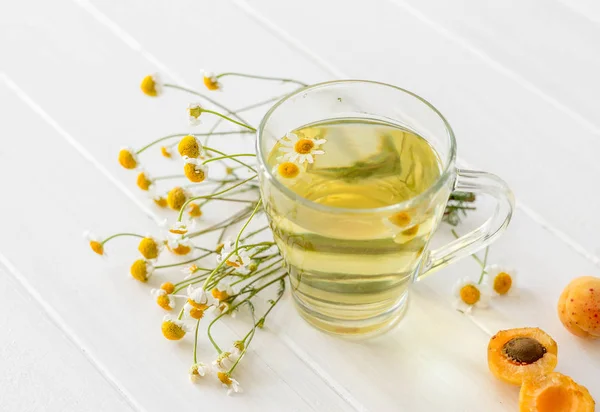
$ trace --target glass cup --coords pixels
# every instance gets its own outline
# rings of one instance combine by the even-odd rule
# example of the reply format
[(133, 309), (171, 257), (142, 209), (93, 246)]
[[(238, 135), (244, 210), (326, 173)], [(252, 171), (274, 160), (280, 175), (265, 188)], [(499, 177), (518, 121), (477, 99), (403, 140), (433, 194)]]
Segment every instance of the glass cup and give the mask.
[[(456, 144), (453, 131), (441, 113), (424, 99), (404, 89), (378, 82), (350, 80), (321, 83), (297, 91), (275, 104), (264, 117), (257, 132), (257, 146), (261, 194), (274, 236), (289, 271), (292, 294), (297, 308), (302, 317), (314, 326), (327, 332), (347, 336), (366, 337), (383, 333), (399, 322), (406, 308), (409, 287), (413, 282), (490, 244), (505, 230), (511, 218), (515, 199), (504, 181), (492, 174), (455, 168)], [(280, 139), (289, 132), (305, 125), (351, 118), (391, 125), (413, 132), (424, 139), (437, 152), (441, 169), (438, 179), (419, 194), (400, 203), (371, 209), (350, 209), (320, 204), (297, 194), (276, 177), (269, 162), (269, 154)], [(438, 249), (430, 250), (427, 245), (439, 225), (452, 190), (488, 195), (495, 199), (496, 207), (491, 216), (478, 228)]]

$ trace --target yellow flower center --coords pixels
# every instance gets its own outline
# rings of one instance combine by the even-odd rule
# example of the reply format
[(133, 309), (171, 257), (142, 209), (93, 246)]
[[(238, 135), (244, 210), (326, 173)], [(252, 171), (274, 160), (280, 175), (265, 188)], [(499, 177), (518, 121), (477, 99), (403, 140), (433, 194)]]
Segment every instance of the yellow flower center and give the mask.
[(213, 80), (213, 78), (205, 76), (204, 75), (203, 81), (205, 86), (210, 90), (218, 90), (220, 87), (218, 80)]
[(232, 167), (226, 167), (226, 174), (229, 175), (233, 174), (234, 170)]
[(170, 208), (175, 210), (179, 210), (183, 205), (187, 199), (185, 191), (180, 187), (175, 187), (168, 193), (167, 198), (167, 203)]
[(220, 244), (219, 243), (215, 249), (215, 252), (218, 253), (220, 253), (224, 247), (224, 245), (225, 244), (221, 243)]
[(295, 143), (294, 148), (295, 152), (299, 153), (300, 154), (309, 154), (315, 146), (314, 142), (310, 139), (300, 139)]
[(227, 260), (225, 263), (227, 266), (237, 268), (241, 267), (241, 264), (238, 262), (237, 261)]
[(197, 183), (204, 181), (206, 177), (205, 173), (202, 169), (198, 168), (194, 164), (186, 163), (184, 166), (184, 173), (187, 178), (192, 182)]
[(480, 299), (481, 295), (480, 291), (475, 285), (470, 284), (463, 286), (460, 290), (460, 297), (462, 301), (468, 305), (473, 305), (477, 303)]
[(96, 241), (90, 241), (89, 243), (92, 250), (96, 253), (100, 255), (103, 255), (104, 251), (103, 246), (100, 242)]
[(170, 282), (166, 282), (162, 284), (161, 283), (160, 289), (164, 290), (167, 294), (170, 294), (174, 292), (175, 288), (174, 284), (173, 284)]
[(172, 309), (170, 305), (170, 299), (168, 295), (159, 295), (156, 300), (157, 304), (162, 308), (165, 310), (169, 311)]
[(279, 163), (278, 169), (277, 167), (278, 172), (282, 177), (289, 178), (295, 178), (300, 172), (300, 168), (295, 164), (291, 162), (284, 162), (280, 164)]
[(217, 374), (219, 381), (220, 381), (224, 384), (229, 386), (230, 385), (232, 384), (232, 381), (227, 372), (218, 372)]
[(137, 180), (137, 186), (141, 189), (146, 191), (149, 190), (150, 185), (153, 183), (146, 175), (146, 174), (142, 172), (138, 175)]
[(230, 297), (226, 291), (221, 291), (216, 288), (215, 288), (213, 289), (212, 289), (211, 293), (214, 298), (220, 301), (222, 301), (226, 300)]
[(154, 79), (151, 75), (147, 75), (149, 76), (144, 77), (142, 81), (140, 86), (143, 93), (147, 95), (152, 97), (156, 97), (158, 94), (158, 92), (156, 88), (156, 83)]
[(168, 205), (167, 199), (164, 198), (164, 197), (154, 198), (153, 200), (156, 205), (162, 208), (166, 208)]
[(411, 223), (411, 219), (410, 215), (406, 212), (402, 211), (402, 212), (397, 213), (388, 218), (389, 221), (393, 224), (400, 227), (404, 227)]
[(182, 138), (178, 145), (178, 151), (181, 156), (187, 156), (191, 158), (197, 158), (200, 154), (200, 148), (197, 141), (195, 137), (191, 135), (187, 135)]
[(496, 293), (503, 295), (507, 293), (511, 289), (512, 283), (512, 278), (509, 273), (504, 272), (500, 272), (494, 279), (493, 288)]
[(245, 346), (244, 342), (240, 340), (234, 342), (233, 346), (241, 352), (244, 350)]
[(180, 326), (172, 321), (168, 320), (162, 322), (161, 329), (164, 336), (166, 338), (169, 340), (179, 340), (184, 337), (186, 333), (184, 329)]
[(130, 269), (130, 272), (133, 278), (141, 282), (146, 282), (148, 279), (148, 275), (146, 261), (142, 259), (137, 259), (132, 265)]
[(403, 235), (408, 236), (413, 236), (417, 234), (419, 230), (419, 225), (416, 225), (412, 227), (401, 232)]
[(188, 212), (191, 217), (198, 217), (202, 216), (202, 212), (199, 205), (194, 203), (190, 203), (190, 208), (189, 212)]
[(157, 243), (151, 238), (146, 237), (141, 240), (139, 244), (138, 249), (143, 256), (147, 259), (154, 259), (158, 257), (159, 252)]
[(171, 154), (168, 148), (164, 146), (161, 147), (161, 152), (162, 156), (166, 157), (167, 158), (171, 158)]
[(187, 255), (191, 250), (191, 248), (190, 247), (185, 245), (180, 244), (175, 248), (170, 248), (171, 252), (178, 255)]
[(122, 167), (126, 168), (127, 169), (135, 169), (137, 166), (137, 162), (134, 156), (129, 150), (125, 149), (121, 149), (118, 155), (118, 160)]
[(204, 310), (199, 309), (194, 307), (193, 306), (190, 310), (190, 317), (192, 317), (194, 319), (199, 320), (203, 318), (204, 314)]
[(182, 235), (187, 233), (188, 231), (186, 226), (180, 226), (182, 227), (177, 226), (177, 227), (169, 229), (169, 232), (172, 233)]
[(193, 106), (195, 107), (188, 108), (189, 115), (197, 119), (201, 114), (202, 112), (202, 108), (199, 106)]
[(209, 306), (206, 304), (197, 302), (192, 299), (188, 298), (187, 303), (191, 305), (193, 307), (203, 311), (207, 309), (208, 309)]

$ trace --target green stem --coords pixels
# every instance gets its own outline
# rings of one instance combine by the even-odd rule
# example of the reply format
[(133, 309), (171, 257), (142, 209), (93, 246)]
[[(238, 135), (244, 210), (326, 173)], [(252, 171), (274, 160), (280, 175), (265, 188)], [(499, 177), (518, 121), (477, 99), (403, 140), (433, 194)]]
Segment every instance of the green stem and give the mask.
[(269, 226), (266, 226), (262, 228), (249, 233), (245, 237), (240, 240), (243, 241), (255, 235), (264, 231), (265, 230), (269, 229)]
[(195, 331), (195, 336), (193, 354), (193, 361), (195, 365), (197, 362), (197, 351), (198, 335), (200, 320), (202, 319), (198, 319)]
[[(178, 218), (178, 221), (181, 221), (184, 212), (187, 207), (192, 201), (200, 199), (204, 199), (209, 197), (214, 195), (210, 195), (211, 196), (196, 196), (189, 199), (183, 204), (180, 210)], [(248, 182), (256, 178), (257, 176), (255, 175), (237, 184), (232, 186), (227, 189), (226, 189), (213, 194), (215, 195), (213, 196), (217, 196), (227, 192)]]
[(242, 130), (237, 131), (232, 131), (209, 133), (203, 133), (199, 134), (195, 133), (180, 133), (172, 134), (165, 136), (153, 141), (140, 149), (135, 154), (140, 154), (149, 148), (160, 142), (171, 139), (177, 137), (181, 137), (189, 135), (199, 136), (220, 135), (224, 135), (241, 134), (239, 133), (248, 134), (253, 133), (252, 131)]
[(233, 123), (248, 129), (252, 131), (252, 132), (256, 132), (255, 128), (251, 126), (231, 118), (226, 115), (220, 113), (209, 109), (201, 108), (201, 112), (209, 113), (220, 117)]
[(195, 262), (196, 261), (208, 256), (214, 252), (211, 252), (196, 258), (186, 261), (172, 264), (166, 265), (156, 266), (155, 269), (161, 269), (179, 266)]
[(118, 237), (127, 236), (135, 237), (140, 238), (144, 238), (144, 236), (138, 234), (132, 233), (117, 233), (119, 234), (115, 234), (105, 239), (101, 242), (100, 241), (101, 245), (103, 245), (108, 242), (108, 241)]
[(485, 268), (487, 264), (488, 255), (489, 251), (489, 245), (485, 250), (484, 259), (482, 265), (482, 270), (478, 281), (478, 285), (482, 283), (484, 276), (487, 272), (486, 272)]
[(177, 320), (181, 320), (181, 319), (183, 315), (185, 306), (183, 307), (182, 307), (178, 315)]
[(246, 74), (237, 72), (226, 72), (216, 76), (217, 80), (218, 79), (228, 76), (232, 76), (248, 78), (263, 80), (274, 81), (280, 81), (286, 83), (294, 83), (305, 87), (308, 85), (300, 81), (294, 79), (275, 77)]
[(256, 154), (233, 154), (231, 155), (227, 155), (219, 157), (211, 158), (204, 161), (203, 164), (206, 164), (212, 162), (226, 159), (230, 159), (238, 157), (256, 157)]
[(240, 238), (242, 234), (258, 211), (262, 205), (262, 199), (257, 202), (256, 206), (244, 225), (243, 226), (238, 233), (235, 243), (235, 249), (237, 249), (239, 245)]
[[(170, 84), (163, 84), (163, 87), (168, 87), (186, 92), (202, 98), (218, 107), (227, 112), (231, 112), (231, 109), (230, 109), (213, 99), (205, 95), (198, 92), (181, 86)], [(236, 118), (242, 122), (246, 121), (238, 115), (234, 113), (232, 113)]]
[[(483, 268), (485, 267), (485, 263), (481, 261), (481, 259), (475, 254), (471, 254), (470, 256), (476, 261), (477, 261), (479, 265)], [(455, 238), (457, 239), (461, 238), (453, 228), (451, 231)], [(487, 252), (487, 249), (486, 250)]]
[[(256, 173), (256, 170), (251, 166), (235, 158), (231, 158), (231, 160), (242, 165), (246, 167), (252, 171)], [(228, 155), (220, 151), (210, 147), (204, 146), (204, 149), (208, 151), (214, 152), (221, 155), (222, 156), (226, 156)]]
[(225, 313), (221, 313), (212, 320), (208, 326), (207, 330), (207, 334), (211, 343), (219, 355), (222, 353), (222, 350), (214, 340), (211, 333), (211, 329), (213, 325), (214, 324), (221, 318), (225, 315)]

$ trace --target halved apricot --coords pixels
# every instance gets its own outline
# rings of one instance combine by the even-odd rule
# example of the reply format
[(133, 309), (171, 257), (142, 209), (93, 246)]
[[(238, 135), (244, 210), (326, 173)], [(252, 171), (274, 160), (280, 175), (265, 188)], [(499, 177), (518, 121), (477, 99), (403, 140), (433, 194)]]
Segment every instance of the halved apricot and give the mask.
[(575, 279), (568, 284), (563, 291), (559, 299), (558, 306), (558, 315), (565, 328), (577, 336), (594, 339), (600, 338), (600, 278), (588, 276), (584, 276)]
[(550, 372), (557, 366), (557, 344), (551, 337), (539, 328), (518, 328), (500, 331), (490, 339), (488, 347), (488, 365), (491, 372), (498, 378), (511, 384), (520, 385), (524, 379), (530, 378)]
[(552, 372), (547, 374), (524, 380), (520, 391), (519, 402), (520, 412), (594, 412), (595, 408), (595, 403), (588, 390), (583, 386), (578, 384), (569, 377), (557, 372)]

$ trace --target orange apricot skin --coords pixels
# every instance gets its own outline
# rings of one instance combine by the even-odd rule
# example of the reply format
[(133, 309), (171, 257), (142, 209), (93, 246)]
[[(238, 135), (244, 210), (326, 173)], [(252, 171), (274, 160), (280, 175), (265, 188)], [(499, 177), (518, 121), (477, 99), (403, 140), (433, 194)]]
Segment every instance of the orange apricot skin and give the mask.
[[(515, 328), (517, 329), (501, 330), (490, 339), (487, 352), (488, 356), (488, 366), (493, 375), (497, 378), (507, 383), (515, 385), (521, 385), (524, 379), (533, 377), (550, 372), (556, 367), (558, 360), (558, 347), (556, 343), (549, 335), (539, 328)], [(527, 337), (534, 338), (546, 348), (546, 352), (542, 358), (536, 363), (529, 365), (518, 365), (512, 362), (505, 357), (502, 352), (504, 345), (512, 339), (518, 337)]]
[(547, 374), (524, 380), (519, 395), (519, 412), (551, 412), (555, 411), (566, 412), (595, 412), (595, 402), (586, 387), (578, 384), (571, 378), (558, 372), (552, 372)]
[(600, 278), (588, 276), (583, 276), (575, 279), (568, 284), (563, 291), (559, 299), (557, 307), (559, 319), (568, 331), (575, 335), (583, 338), (594, 339), (600, 338)]

